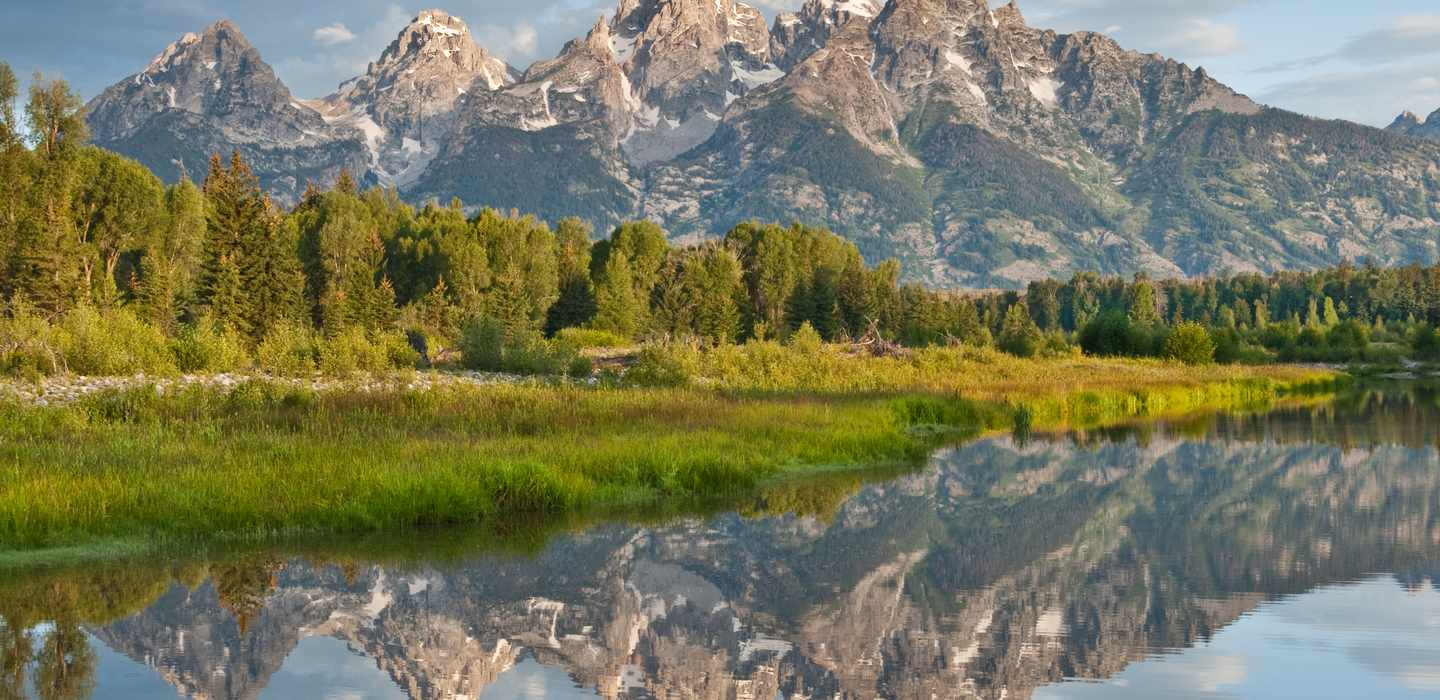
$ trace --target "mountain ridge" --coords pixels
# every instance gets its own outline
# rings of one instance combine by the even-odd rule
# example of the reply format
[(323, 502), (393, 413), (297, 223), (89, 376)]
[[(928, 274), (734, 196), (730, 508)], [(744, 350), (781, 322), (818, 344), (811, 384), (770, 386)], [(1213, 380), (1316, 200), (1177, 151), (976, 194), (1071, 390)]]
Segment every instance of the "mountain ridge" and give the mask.
[[(123, 88), (143, 81), (155, 66), (111, 88), (90, 106), (98, 142), (156, 167), (166, 156), (165, 131), (206, 124), (219, 135), (201, 140), (218, 148), (230, 133), (280, 201), (293, 201), (308, 178), (327, 182), (342, 166), (399, 190), (412, 201), (458, 197), (471, 204), (523, 209), (550, 221), (575, 214), (603, 228), (627, 219), (651, 217), (679, 239), (702, 239), (752, 217), (822, 224), (858, 242), (869, 258), (898, 257), (909, 279), (945, 286), (1010, 287), (1082, 270), (1179, 276), (1308, 267), (1367, 257), (1385, 264), (1436, 260), (1440, 146), (1363, 127), (1306, 118), (1265, 107), (1213, 79), (1204, 69), (1125, 49), (1102, 33), (1062, 33), (1030, 27), (1016, 2), (992, 9), (985, 0), (811, 0), (767, 26), (757, 9), (733, 0), (622, 0), (614, 11), (549, 58), (518, 72), (473, 43), (463, 22), (439, 10), (422, 11), (368, 71), (324, 99), (270, 101), (276, 124), (260, 125), (203, 101), (168, 101), (168, 93)], [(250, 48), (260, 94), (289, 95)], [(162, 53), (163, 64), (196, 62), (184, 44)], [(311, 137), (288, 152), (283, 133)]]

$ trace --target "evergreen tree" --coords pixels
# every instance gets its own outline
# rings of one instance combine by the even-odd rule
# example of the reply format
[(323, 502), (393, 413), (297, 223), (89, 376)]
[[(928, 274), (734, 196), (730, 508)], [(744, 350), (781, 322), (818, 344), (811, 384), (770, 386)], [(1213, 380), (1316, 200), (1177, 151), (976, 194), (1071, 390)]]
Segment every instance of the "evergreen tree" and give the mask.
[(176, 290), (175, 270), (173, 265), (158, 253), (148, 253), (141, 259), (141, 276), (138, 283), (137, 298), (143, 317), (167, 334), (173, 334), (180, 314), (177, 305), (178, 294)]
[(1323, 313), (1323, 322), (1326, 327), (1333, 327), (1340, 323), (1340, 316), (1334, 301), (1331, 297), (1327, 296), (1324, 298)]
[(633, 338), (639, 328), (641, 299), (637, 298), (634, 281), (627, 255), (621, 249), (609, 252), (596, 291), (597, 312), (592, 324), (596, 329), (609, 331), (625, 338)]
[(304, 318), (304, 298), (305, 278), (297, 255), (298, 229), (294, 219), (284, 219), (266, 203), (256, 234), (241, 247), (239, 271), (249, 293), (242, 301), (241, 311), (245, 319), (244, 327), (257, 341), (279, 327), (299, 322)]
[(963, 343), (980, 347), (988, 347), (992, 341), (992, 337), (982, 323), (974, 299), (965, 298), (960, 300), (957, 306), (956, 322), (952, 334), (956, 339)]
[(1006, 313), (1001, 332), (997, 344), (1001, 350), (1019, 357), (1032, 357), (1037, 353), (1044, 339), (1042, 333), (1035, 323), (1023, 301), (1010, 305)]
[(583, 326), (595, 316), (595, 292), (590, 273), (591, 255), (590, 227), (575, 217), (560, 220), (556, 229), (557, 257), (557, 275), (559, 282), (559, 292), (557, 300), (547, 313), (546, 334), (552, 335), (562, 328)]
[(687, 336), (695, 333), (695, 314), (698, 301), (696, 280), (692, 279), (696, 267), (692, 250), (674, 250), (668, 255), (649, 300), (650, 329), (655, 332), (672, 336)]
[(1146, 278), (1137, 276), (1136, 280), (1131, 290), (1127, 311), (1131, 324), (1146, 326), (1156, 326), (1161, 323), (1161, 319), (1154, 285)]
[(245, 295), (240, 268), (233, 254), (223, 256), (215, 265), (209, 281), (206, 297), (207, 314), (219, 325), (245, 335), (252, 334), (245, 306)]
[(694, 331), (701, 337), (715, 343), (730, 343), (735, 341), (740, 333), (741, 318), (740, 307), (743, 291), (742, 272), (738, 261), (733, 252), (723, 246), (711, 243), (704, 246), (695, 253), (693, 262), (689, 267), (694, 270), (685, 276), (694, 287), (693, 295), (696, 300), (694, 315)]
[(1027, 305), (1037, 326), (1044, 331), (1054, 331), (1060, 328), (1061, 315), (1058, 294), (1059, 283), (1051, 280), (1046, 280), (1039, 282), (1033, 282), (1029, 285), (1026, 297)]

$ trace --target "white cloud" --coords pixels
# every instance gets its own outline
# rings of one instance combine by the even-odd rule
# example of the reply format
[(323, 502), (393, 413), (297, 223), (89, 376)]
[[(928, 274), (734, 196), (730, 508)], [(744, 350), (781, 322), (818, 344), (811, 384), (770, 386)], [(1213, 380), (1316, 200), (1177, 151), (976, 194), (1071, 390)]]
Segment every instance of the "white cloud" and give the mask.
[(316, 42), (324, 46), (331, 47), (351, 42), (357, 37), (342, 23), (337, 23), (315, 29), (312, 36)]
[(1366, 62), (1378, 60), (1391, 60), (1440, 53), (1440, 15), (1416, 15), (1399, 18), (1387, 25), (1359, 35), (1351, 39), (1332, 55), (1356, 62)]
[(1177, 53), (1190, 57), (1211, 57), (1228, 55), (1236, 53), (1243, 49), (1238, 29), (1234, 26), (1202, 18), (1191, 18), (1183, 21), (1180, 28), (1172, 33), (1158, 37), (1157, 41), (1162, 46), (1169, 47)]
[(512, 37), (511, 44), (518, 53), (525, 55), (532, 55), (537, 51), (538, 45), (538, 33), (532, 26), (522, 23), (516, 27), (515, 31)]
[(539, 31), (529, 22), (523, 21), (511, 26), (489, 24), (472, 27), (472, 32), (478, 44), (498, 56), (522, 69), (527, 62), (537, 57), (540, 52), (541, 37)]
[(1177, 59), (1186, 61), (1232, 55), (1245, 49), (1239, 29), (1226, 17), (1256, 0), (1025, 0), (1019, 4), (1032, 25), (1064, 32), (1079, 31), (1099, 31), (1108, 35), (1122, 34), (1126, 48), (1158, 52)]
[(1440, 81), (1434, 77), (1440, 74), (1440, 64), (1423, 64), (1332, 71), (1301, 75), (1272, 86), (1259, 94), (1261, 101), (1303, 113), (1316, 114), (1380, 126), (1387, 124), (1404, 108), (1422, 115), (1428, 114), (1440, 105)]

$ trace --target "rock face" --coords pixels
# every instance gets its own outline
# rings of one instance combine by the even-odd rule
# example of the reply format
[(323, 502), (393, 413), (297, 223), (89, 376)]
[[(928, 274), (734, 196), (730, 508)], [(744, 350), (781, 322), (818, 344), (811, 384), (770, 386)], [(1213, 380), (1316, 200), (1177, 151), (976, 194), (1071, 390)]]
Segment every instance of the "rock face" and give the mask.
[(383, 182), (406, 185), (415, 180), (452, 134), (458, 105), (470, 93), (492, 91), (514, 82), (513, 69), (475, 44), (464, 21), (438, 10), (424, 10), (385, 50), (378, 61), (370, 64), (365, 75), (343, 83), (335, 94), (306, 104), (321, 113), (328, 122), (360, 129), (371, 154), (370, 168)]
[(294, 201), (308, 180), (331, 181), (343, 166), (361, 173), (366, 171), (365, 147), (353, 131), (333, 128), (313, 110), (298, 102), (234, 24), (221, 20), (200, 34), (188, 34), (165, 49), (142, 71), (109, 88), (86, 107), (95, 143), (142, 161), (169, 182), (187, 174), (194, 179), (204, 178), (211, 153), (239, 150), (261, 178), (261, 184), (281, 201)]
[(1412, 136), (1434, 140), (1440, 140), (1440, 110), (1436, 110), (1423, 121), (1415, 113), (1407, 111), (1398, 116), (1386, 130)]
[(567, 43), (557, 58), (532, 65), (515, 85), (468, 100), (456, 135), (409, 194), (418, 198), (458, 196), (467, 202), (500, 204), (552, 218), (576, 214), (604, 226), (639, 215), (646, 196), (646, 170), (701, 145), (712, 136), (730, 104), (784, 74), (768, 60), (771, 42), (760, 12), (732, 0), (623, 0), (612, 17), (598, 21), (584, 38)]
[[(1382, 264), (1438, 260), (1440, 145), (1405, 137), (1440, 130), (1440, 117), (1399, 119), (1390, 133), (1354, 124), (1316, 120), (1263, 107), (1198, 70), (1157, 55), (1128, 51), (1100, 33), (1059, 34), (1030, 27), (1015, 3), (992, 9), (986, 0), (811, 0), (767, 27), (759, 11), (733, 0), (622, 0), (614, 13), (550, 58), (516, 74), (472, 44), (462, 22), (435, 10), (423, 13), (366, 73), (324, 100), (295, 104), (247, 44), (245, 54), (278, 96), (266, 110), (227, 110), (190, 98), (209, 85), (183, 45), (161, 56), (169, 70), (111, 87), (92, 107), (91, 120), (106, 144), (173, 175), (172, 159), (194, 160), (176, 145), (192, 122), (212, 125), (204, 147), (265, 143), (270, 159), (257, 168), (275, 184), (301, 186), (328, 153), (330, 170), (358, 164), (374, 181), (396, 183), (411, 200), (459, 197), (472, 206), (515, 207), (549, 219), (581, 215), (602, 229), (626, 218), (653, 217), (678, 238), (714, 235), (745, 219), (800, 220), (850, 236), (872, 260), (897, 256), (910, 279), (946, 286), (1008, 287), (1083, 270), (1175, 276), (1312, 267), (1365, 257)], [(165, 88), (180, 77), (173, 109)]]

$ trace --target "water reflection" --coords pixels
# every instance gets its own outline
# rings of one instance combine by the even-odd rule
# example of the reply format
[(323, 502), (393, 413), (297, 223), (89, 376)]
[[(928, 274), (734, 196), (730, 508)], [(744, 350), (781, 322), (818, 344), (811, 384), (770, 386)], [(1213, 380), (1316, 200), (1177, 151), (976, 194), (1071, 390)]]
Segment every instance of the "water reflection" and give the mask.
[(136, 668), (164, 681), (167, 693), (204, 698), (317, 697), (507, 698), (520, 697), (872, 698), (1248, 696), (1346, 696), (1350, 687), (1369, 697), (1434, 693), (1440, 680), (1440, 474), (1434, 393), (1372, 391), (1326, 406), (1053, 436), (986, 440), (941, 452), (925, 470), (859, 488), (832, 488), (838, 508), (816, 508), (817, 495), (793, 489), (768, 495), (760, 509), (796, 507), (807, 516), (718, 515), (651, 526), (605, 525), (558, 537), (531, 554), (426, 555), (426, 541), (401, 559), (347, 549), (318, 553), (251, 552), (219, 561), (129, 565), (33, 573), (0, 579), (1, 697), (139, 697)]

